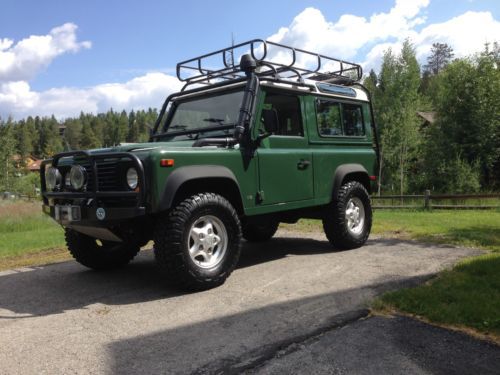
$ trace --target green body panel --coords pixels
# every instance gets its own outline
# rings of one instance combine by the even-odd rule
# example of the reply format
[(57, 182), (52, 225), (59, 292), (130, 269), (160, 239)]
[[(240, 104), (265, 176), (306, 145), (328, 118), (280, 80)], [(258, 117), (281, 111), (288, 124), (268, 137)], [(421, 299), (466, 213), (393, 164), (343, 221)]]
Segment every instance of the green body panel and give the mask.
[[(157, 211), (164, 194), (168, 176), (177, 168), (192, 166), (220, 166), (225, 167), (233, 173), (238, 183), (244, 208), (250, 208), (255, 206), (255, 196), (258, 189), (257, 161), (254, 157), (245, 165), (244, 160), (243, 151), (238, 149), (216, 148), (203, 148), (193, 147), (177, 148), (161, 147), (151, 152), (149, 159), (152, 167), (150, 176), (151, 190), (150, 188), (152, 212)], [(160, 159), (174, 159), (175, 167), (168, 168), (160, 166)]]
[[(92, 153), (111, 152), (132, 152), (140, 158), (145, 166), (147, 187), (147, 202), (152, 213), (158, 212), (161, 208), (169, 175), (176, 169), (191, 166), (212, 166), (225, 167), (233, 173), (237, 182), (245, 215), (256, 215), (322, 205), (331, 202), (335, 172), (339, 166), (349, 163), (359, 164), (372, 176), (376, 158), (375, 152), (372, 147), (372, 133), (370, 127), (370, 114), (369, 103), (346, 99), (341, 101), (361, 104), (366, 128), (366, 135), (362, 137), (321, 137), (317, 129), (315, 104), (318, 96), (306, 93), (296, 93), (300, 100), (304, 136), (270, 136), (262, 140), (259, 146), (248, 156), (243, 149), (218, 147), (192, 147), (194, 140), (127, 144), (107, 149), (91, 150)], [(260, 119), (264, 101), (266, 89), (262, 88), (256, 102), (255, 119)], [(251, 134), (252, 139), (263, 133), (263, 125), (259, 120), (252, 123)], [(174, 159), (174, 167), (160, 167), (160, 159)], [(203, 183), (199, 187), (203, 191)], [(309, 163), (304, 167), (303, 162)]]
[[(304, 97), (306, 111), (306, 121), (308, 129), (309, 141), (310, 146), (313, 151), (314, 185), (315, 197), (317, 201), (327, 203), (332, 199), (333, 183), (334, 174), (338, 167), (344, 164), (360, 164), (370, 175), (374, 175), (376, 156), (375, 152), (372, 147), (372, 139), (371, 120), (369, 103), (362, 103), (362, 106), (366, 133), (364, 137), (350, 137), (346, 136), (334, 137), (321, 137), (318, 131), (316, 117), (315, 102), (317, 97), (313, 96)], [(344, 102), (352, 102), (345, 99)]]
[[(276, 204), (279, 203), (285, 204), (289, 202), (312, 199), (314, 198), (314, 190), (312, 160), (312, 153), (305, 138), (297, 137), (270, 136), (257, 151), (257, 155), (259, 166), (259, 189), (263, 195), (262, 205)], [(305, 161), (311, 163), (308, 167), (301, 169), (298, 167), (299, 163)]]

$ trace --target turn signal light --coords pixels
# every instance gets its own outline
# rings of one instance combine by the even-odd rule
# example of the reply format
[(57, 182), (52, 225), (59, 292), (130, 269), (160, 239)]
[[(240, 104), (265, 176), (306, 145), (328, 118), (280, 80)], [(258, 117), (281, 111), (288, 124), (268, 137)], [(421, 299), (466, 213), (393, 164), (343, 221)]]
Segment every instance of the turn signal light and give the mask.
[(161, 159), (160, 162), (160, 166), (163, 167), (173, 167), (174, 165), (174, 159)]

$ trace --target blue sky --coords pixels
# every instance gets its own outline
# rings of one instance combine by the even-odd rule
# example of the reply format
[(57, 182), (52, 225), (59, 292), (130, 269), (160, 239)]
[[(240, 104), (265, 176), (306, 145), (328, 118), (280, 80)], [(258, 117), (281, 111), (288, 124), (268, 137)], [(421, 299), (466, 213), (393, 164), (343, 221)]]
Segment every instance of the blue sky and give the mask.
[(457, 56), (467, 55), (481, 49), (485, 41), (500, 40), (500, 0), (428, 0), (336, 1), (331, 0), (305, 1), (193, 1), (44, 1), (2, 0), (0, 16), (0, 117), (11, 115), (17, 118), (30, 114), (55, 114), (60, 118), (78, 114), (80, 109), (91, 112), (104, 111), (110, 106), (128, 109), (161, 105), (162, 98), (178, 87), (172, 75), (177, 61), (230, 45), (232, 32), (236, 42), (257, 38), (267, 38), (362, 63), (366, 69), (378, 68), (382, 52), (389, 47), (397, 49), (404, 38), (409, 37), (414, 41), (419, 59), (423, 62), (433, 41), (449, 42), (454, 48)]

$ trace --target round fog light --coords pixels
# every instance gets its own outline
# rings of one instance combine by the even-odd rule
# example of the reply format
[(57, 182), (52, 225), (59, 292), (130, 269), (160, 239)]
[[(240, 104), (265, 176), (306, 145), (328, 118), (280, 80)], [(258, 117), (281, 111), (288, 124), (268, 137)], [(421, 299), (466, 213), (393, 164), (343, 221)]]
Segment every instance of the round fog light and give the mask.
[(85, 168), (79, 165), (74, 165), (71, 167), (70, 174), (70, 183), (73, 189), (76, 190), (81, 190), (84, 186), (86, 184), (87, 176)]
[(46, 170), (45, 175), (46, 185), (49, 190), (54, 190), (56, 187), (60, 185), (61, 179), (61, 175), (58, 169), (56, 168), (51, 166)]
[(134, 168), (129, 168), (127, 171), (126, 175), (126, 179), (128, 187), (132, 190), (134, 190), (137, 188), (138, 184), (138, 174), (136, 169)]

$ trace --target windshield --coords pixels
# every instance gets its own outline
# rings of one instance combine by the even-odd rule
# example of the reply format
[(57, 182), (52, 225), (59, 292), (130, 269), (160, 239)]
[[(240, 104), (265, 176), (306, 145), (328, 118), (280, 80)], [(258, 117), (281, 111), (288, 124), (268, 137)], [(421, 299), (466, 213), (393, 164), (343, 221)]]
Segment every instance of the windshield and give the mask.
[(223, 136), (227, 136), (232, 134), (237, 121), (243, 97), (243, 91), (235, 91), (217, 95), (177, 102), (173, 108), (174, 112), (169, 122), (164, 125), (163, 130), (163, 134), (177, 137), (188, 138)]

